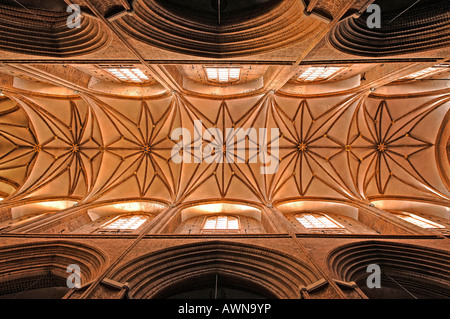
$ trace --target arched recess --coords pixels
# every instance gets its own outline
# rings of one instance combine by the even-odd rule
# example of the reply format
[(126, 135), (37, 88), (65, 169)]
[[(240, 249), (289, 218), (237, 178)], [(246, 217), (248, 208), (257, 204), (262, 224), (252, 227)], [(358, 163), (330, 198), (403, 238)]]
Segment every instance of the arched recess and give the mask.
[[(396, 298), (450, 298), (450, 252), (415, 245), (377, 241), (366, 241), (342, 246), (330, 252), (327, 257), (327, 262), (330, 270), (340, 280), (356, 282), (368, 297), (376, 299), (383, 298), (391, 299)], [(367, 282), (368, 278), (374, 271), (368, 272), (368, 266), (372, 264), (379, 265), (381, 272), (381, 288), (368, 288)]]
[(209, 241), (185, 245), (181, 245), (158, 251), (139, 257), (124, 264), (113, 273), (112, 278), (120, 282), (129, 282), (131, 295), (136, 299), (161, 298), (175, 293), (177, 288), (189, 283), (195, 282), (195, 278), (205, 277), (210, 278), (217, 275), (223, 278), (230, 278), (234, 283), (234, 287), (241, 285), (240, 287), (271, 298), (299, 298), (299, 286), (308, 285), (315, 281), (319, 278), (318, 274), (305, 263), (289, 255), (270, 249), (263, 248), (255, 245), (241, 244), (231, 242), (215, 241)]
[(15, 53), (55, 57), (59, 58), (76, 56), (91, 53), (99, 50), (105, 47), (111, 42), (112, 38), (108, 30), (103, 26), (101, 22), (94, 18), (86, 15), (81, 15), (80, 27), (73, 26), (69, 26), (67, 22), (69, 21), (73, 23), (73, 16), (65, 10), (61, 9), (53, 11), (34, 7), (12, 6), (1, 4), (0, 9), (2, 16), (0, 23), (0, 28), (2, 35), (0, 42), (0, 50), (3, 50)]
[(271, 233), (275, 232), (274, 226), (262, 208), (257, 205), (249, 203), (245, 203), (240, 201), (224, 200), (220, 201), (213, 201), (205, 202), (199, 201), (186, 204), (179, 208), (175, 214), (171, 218), (168, 223), (163, 226), (158, 232), (168, 234), (197, 234), (201, 233), (202, 226), (208, 217), (221, 216), (231, 216), (239, 219), (239, 233)]
[[(351, 233), (358, 234), (378, 234), (366, 221), (364, 217), (367, 212), (360, 208), (342, 202), (332, 201), (306, 200), (301, 200), (299, 201), (292, 201), (278, 204), (277, 208), (294, 227), (301, 233), (320, 233), (343, 234), (347, 234)], [(300, 217), (305, 214), (316, 216), (325, 216), (332, 219), (341, 226), (335, 229), (331, 228), (327, 229), (316, 228), (308, 228), (304, 226), (298, 221), (297, 217)]]
[(0, 221), (0, 232), (26, 232), (33, 228), (31, 221), (35, 222), (42, 220), (47, 216), (69, 208), (77, 203), (76, 201), (68, 199), (63, 199), (61, 200), (25, 201), (16, 203), (6, 208), (7, 213), (3, 213), (3, 221)]
[(231, 2), (238, 7), (231, 15), (226, 16), (226, 10), (222, 12), (220, 24), (218, 21), (218, 12), (204, 12), (211, 2), (202, 0), (198, 1), (165, 1), (153, 0), (135, 0), (133, 4), (132, 13), (119, 18), (115, 22), (118, 28), (139, 41), (173, 52), (211, 58), (227, 58), (262, 53), (282, 48), (312, 38), (322, 30), (323, 23), (311, 18), (303, 13), (303, 6), (301, 2), (286, 0), (233, 1), (222, 1), (222, 3)]
[[(122, 215), (139, 214), (146, 215), (149, 217), (145, 223), (151, 222), (154, 217), (165, 209), (166, 205), (161, 202), (138, 198), (125, 198), (115, 201), (105, 201), (86, 204), (75, 202), (69, 200), (55, 201), (30, 202), (20, 206), (9, 208), (9, 214), (4, 223), (0, 222), (0, 232), (10, 223), (20, 222), (17, 227), (11, 227), (5, 230), (9, 232), (46, 233), (65, 233), (88, 234), (93, 233), (98, 230), (101, 226)], [(138, 229), (131, 229), (133, 233), (139, 232), (143, 226)], [(21, 222), (25, 216), (27, 224)], [(128, 230), (119, 233), (130, 233)], [(116, 229), (113, 233), (118, 233)], [(30, 219), (35, 216), (38, 218)]]
[(404, 215), (405, 216), (413, 217), (413, 219), (420, 219), (426, 223), (437, 223), (437, 225), (430, 227), (420, 223), (416, 225), (422, 228), (427, 228), (427, 230), (439, 233), (445, 236), (450, 236), (450, 205), (443, 206), (438, 203), (424, 201), (404, 200), (378, 200), (371, 202), (377, 207), (384, 210), (397, 217)]
[(203, 229), (208, 218), (219, 217), (224, 217), (237, 219), (238, 229), (223, 231), (227, 233), (265, 233), (266, 231), (263, 224), (263, 215), (260, 209), (255, 207), (246, 205), (222, 202), (218, 203), (202, 204), (188, 207), (179, 211), (179, 217), (173, 222), (177, 222), (178, 225), (174, 231), (174, 233), (182, 234), (219, 233), (219, 229), (207, 231)]
[(261, 285), (256, 284), (245, 278), (240, 277), (220, 271), (211, 271), (203, 272), (195, 276), (191, 276), (166, 288), (153, 297), (155, 299), (275, 299), (276, 297), (269, 291)]
[(419, 52), (428, 50), (443, 49), (447, 46), (450, 40), (448, 33), (450, 10), (450, 3), (445, 0), (423, 0), (413, 7), (411, 1), (402, 1), (378, 0), (374, 3), (380, 6), (381, 16), (380, 27), (370, 28), (368, 21), (373, 21), (373, 14), (368, 11), (359, 16), (352, 16), (342, 21), (334, 27), (329, 36), (330, 43), (337, 49), (346, 53), (358, 56), (367, 56), (371, 57), (399, 55)]
[(66, 271), (69, 265), (78, 265), (80, 268), (80, 275), (81, 285), (93, 280), (100, 272), (107, 261), (107, 257), (103, 252), (84, 244), (72, 242), (58, 241), (52, 241), (48, 242), (39, 242), (31, 244), (7, 246), (0, 248), (0, 296), (6, 295), (18, 297), (27, 290), (31, 290), (55, 287), (67, 287), (67, 278), (72, 274)]
[[(117, 233), (139, 233), (139, 232), (145, 224), (152, 222), (153, 218), (163, 211), (166, 207), (166, 205), (160, 202), (147, 200), (127, 199), (128, 200), (108, 201), (94, 204), (94, 206), (81, 208), (81, 210), (87, 217), (88, 222), (85, 223), (78, 228), (72, 231), (72, 233), (84, 234), (95, 233)], [(118, 227), (120, 228), (108, 227), (104, 228), (120, 218), (138, 217), (142, 216), (141, 222), (137, 221), (139, 225), (135, 224), (128, 228)], [(133, 226), (138, 226), (137, 228)]]

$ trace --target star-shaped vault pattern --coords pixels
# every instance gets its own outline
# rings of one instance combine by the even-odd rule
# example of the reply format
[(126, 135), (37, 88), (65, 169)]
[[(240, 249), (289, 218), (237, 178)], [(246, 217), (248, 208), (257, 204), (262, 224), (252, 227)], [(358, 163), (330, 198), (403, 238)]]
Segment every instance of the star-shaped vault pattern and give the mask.
[[(240, 99), (210, 99), (185, 96), (175, 93), (165, 97), (142, 99), (124, 99), (86, 95), (69, 99), (14, 94), (0, 100), (0, 195), (10, 200), (69, 198), (84, 202), (127, 199), (145, 199), (174, 204), (194, 202), (241, 201), (267, 204), (280, 201), (300, 199), (325, 199), (370, 200), (384, 198), (406, 198), (413, 196), (425, 199), (448, 200), (449, 191), (442, 181), (435, 156), (436, 150), (435, 142), (440, 126), (435, 122), (443, 119), (449, 108), (448, 96), (411, 97), (407, 102), (388, 97), (354, 94), (300, 98), (269, 93)], [(186, 139), (173, 138), (173, 131), (181, 127), (190, 133)], [(180, 163), (174, 161), (175, 154), (185, 160)], [(268, 174), (268, 167), (272, 163), (276, 169)], [(173, 150), (177, 145), (181, 147), (178, 153)]]

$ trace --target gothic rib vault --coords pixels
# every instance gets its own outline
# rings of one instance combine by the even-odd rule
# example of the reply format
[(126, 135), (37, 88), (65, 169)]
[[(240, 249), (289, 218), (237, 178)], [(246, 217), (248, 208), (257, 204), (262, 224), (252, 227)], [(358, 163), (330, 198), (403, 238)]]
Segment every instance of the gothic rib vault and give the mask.
[[(232, 294), (233, 288), (268, 298), (357, 298), (380, 297), (364, 287), (365, 266), (374, 259), (386, 270), (382, 281), (388, 297), (409, 296), (449, 298), (450, 174), (449, 6), (443, 2), (439, 10), (425, 1), (390, 24), (408, 5), (402, 0), (394, 6), (383, 0), (296, 1), (223, 1), (220, 11), (214, 1), (194, 0), (188, 4), (175, 0), (127, 0), (23, 1), (24, 8), (11, 0), (0, 6), (0, 243), (0, 297), (24, 294), (23, 287), (50, 289), (65, 286), (65, 265), (80, 264), (83, 288), (62, 291), (65, 298), (165, 298), (210, 287), (219, 276), (226, 283), (221, 294)], [(380, 30), (366, 30), (367, 6), (378, 3), (385, 12)], [(237, 219), (239, 228), (216, 232), (205, 227), (208, 216)], [(300, 222), (300, 215), (329, 217), (340, 229), (309, 228)], [(71, 4), (79, 4), (82, 13), (81, 28), (68, 29), (65, 23), (70, 14), (64, 9)], [(104, 228), (121, 217), (146, 217), (136, 229)], [(182, 143), (183, 162), (177, 162), (173, 151), (181, 140), (172, 136), (179, 127), (191, 133)], [(256, 134), (240, 137), (228, 130), (255, 130)], [(232, 82), (221, 81), (226, 69), (227, 78), (238, 72)], [(440, 227), (423, 229), (424, 220)]]
[[(419, 94), (404, 99), (380, 95), (369, 97), (356, 94), (327, 97), (295, 98), (270, 93), (249, 98), (216, 100), (192, 98), (176, 94), (164, 98), (137, 100), (122, 100), (92, 96), (54, 99), (12, 94), (11, 99), (3, 98), (5, 109), (0, 120), (5, 129), (0, 132), (5, 146), (1, 163), (4, 176), (13, 176), (16, 180), (3, 177), (4, 183), (18, 186), (8, 199), (12, 201), (63, 198), (83, 202), (139, 197), (146, 198), (168, 204), (176, 204), (200, 201), (231, 200), (266, 204), (281, 202), (295, 197), (352, 200), (373, 200), (387, 198), (421, 199), (443, 204), (449, 200), (449, 192), (441, 176), (436, 141), (441, 131), (435, 119), (444, 118), (448, 111), (449, 95)], [(252, 135), (244, 144), (246, 158), (238, 158), (237, 152), (229, 153), (238, 148), (237, 136), (226, 135), (226, 128), (241, 128), (245, 130), (252, 127), (279, 128), (280, 135), (275, 138), (279, 148), (279, 167), (275, 174), (261, 174), (260, 169), (266, 165), (248, 156), (261, 157), (262, 140)], [(203, 121), (202, 133), (208, 129), (215, 129), (223, 134), (217, 144), (226, 144), (230, 149), (222, 149), (207, 162), (194, 163), (194, 120)], [(178, 141), (171, 138), (172, 130), (183, 127), (191, 130), (191, 163), (174, 163), (172, 150)], [(10, 125), (20, 113), (24, 123)], [(204, 135), (201, 143), (203, 147), (213, 142)], [(270, 153), (274, 140), (267, 144)], [(22, 169), (22, 174), (10, 173)]]

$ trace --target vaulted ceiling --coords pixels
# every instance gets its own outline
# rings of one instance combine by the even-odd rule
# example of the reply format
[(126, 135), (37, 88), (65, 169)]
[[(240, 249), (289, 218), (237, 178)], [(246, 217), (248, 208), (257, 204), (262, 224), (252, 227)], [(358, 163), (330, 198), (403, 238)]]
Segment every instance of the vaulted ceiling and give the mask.
[[(289, 0), (267, 1), (222, 1), (220, 11), (214, 1), (113, 0), (43, 1), (38, 5), (31, 1), (8, 1), (0, 5), (0, 190), (0, 196), (10, 203), (55, 199), (72, 199), (80, 203), (100, 201), (144, 198), (168, 204), (220, 201), (224, 200), (268, 204), (301, 199), (369, 202), (383, 199), (424, 201), (447, 206), (450, 198), (449, 135), (450, 93), (448, 78), (450, 10), (445, 0), (438, 11), (424, 5), (413, 9), (421, 12), (413, 22), (409, 16), (401, 16), (392, 24), (387, 23), (410, 6), (405, 1), (390, 7), (386, 1), (377, 1), (385, 13), (381, 29), (367, 31), (365, 10), (374, 0), (306, 1)], [(175, 163), (172, 150), (178, 141), (171, 138), (172, 131), (181, 127), (192, 133), (185, 147), (192, 147), (189, 157), (196, 158), (195, 147), (215, 146), (217, 151), (207, 160)], [(230, 151), (243, 145), (227, 132), (227, 128), (279, 129), (278, 136), (269, 136), (268, 148), (263, 148), (260, 135), (251, 136), (243, 142), (245, 151), (254, 157), (243, 159)], [(215, 83), (209, 80), (205, 69), (212, 68), (240, 68), (240, 79), (233, 83)], [(339, 67), (339, 73), (321, 81), (302, 82), (298, 77), (311, 67)], [(149, 80), (139, 84), (121, 81), (110, 69), (141, 69)], [(80, 28), (68, 29), (65, 24), (69, 14), (64, 8), (73, 2), (80, 5), (83, 16)], [(421, 79), (405, 79), (408, 75), (439, 64), (439, 71)], [(217, 132), (217, 139), (213, 141), (206, 136), (195, 139), (196, 123), (200, 119), (202, 131)], [(279, 158), (280, 162), (274, 174), (262, 173)], [(426, 31), (419, 27), (424, 21), (433, 23)], [(386, 32), (396, 35), (391, 39), (385, 37)]]
[[(1, 102), (6, 105), (1, 117), (2, 158), (0, 162), (4, 183), (9, 185), (11, 200), (40, 197), (47, 198), (60, 197), (91, 201), (96, 200), (143, 197), (167, 203), (177, 203), (189, 201), (229, 199), (259, 203), (272, 203), (294, 198), (380, 199), (385, 197), (425, 199), (441, 202), (449, 201), (449, 190), (441, 176), (440, 160), (436, 144), (443, 129), (443, 121), (450, 107), (450, 95), (416, 94), (406, 98), (379, 94), (368, 97), (360, 94), (350, 94), (327, 97), (288, 97), (271, 93), (238, 99), (210, 99), (187, 97), (175, 93), (171, 96), (154, 99), (132, 100), (91, 96), (68, 98), (39, 97), (15, 94)], [(274, 163), (280, 158), (279, 167), (274, 174), (261, 174), (261, 168), (270, 166), (270, 161), (265, 164), (260, 160), (264, 155), (262, 139), (256, 134), (240, 145), (237, 136), (227, 132), (227, 128), (263, 128), (269, 129), (278, 127), (279, 135), (270, 137), (267, 156)], [(180, 126), (192, 132), (186, 146), (191, 147), (189, 163), (175, 163), (172, 151), (179, 139), (171, 139), (171, 133)], [(203, 149), (212, 143), (219, 150), (197, 164), (194, 160), (195, 146), (201, 144)], [(202, 138), (195, 139), (194, 120), (202, 120)], [(220, 139), (213, 141), (203, 132), (216, 129)], [(238, 147), (245, 145), (245, 158), (239, 158)], [(276, 143), (279, 148), (279, 154), (274, 153)]]

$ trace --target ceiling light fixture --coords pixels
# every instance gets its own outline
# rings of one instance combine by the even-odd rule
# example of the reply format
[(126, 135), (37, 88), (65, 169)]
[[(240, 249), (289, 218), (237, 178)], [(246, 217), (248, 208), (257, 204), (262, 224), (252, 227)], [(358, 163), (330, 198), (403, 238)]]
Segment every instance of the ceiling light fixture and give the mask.
[(299, 81), (305, 82), (309, 82), (325, 80), (329, 79), (334, 76), (340, 71), (344, 68), (340, 67), (328, 67), (324, 66), (326, 67), (311, 67), (304, 71), (298, 78)]

